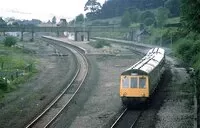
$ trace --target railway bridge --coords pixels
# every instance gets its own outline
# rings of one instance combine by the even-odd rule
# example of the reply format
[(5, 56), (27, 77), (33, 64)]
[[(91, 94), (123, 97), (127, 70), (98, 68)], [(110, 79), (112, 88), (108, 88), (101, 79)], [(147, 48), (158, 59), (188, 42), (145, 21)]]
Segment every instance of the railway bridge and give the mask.
[(58, 35), (59, 37), (60, 33), (67, 32), (74, 32), (75, 38), (74, 40), (77, 41), (77, 37), (79, 32), (83, 32), (87, 33), (87, 38), (88, 42), (90, 38), (90, 33), (93, 32), (113, 32), (118, 31), (123, 32), (127, 32), (131, 31), (127, 28), (118, 27), (110, 26), (96, 26), (78, 27), (74, 27), (66, 26), (68, 27), (62, 26), (43, 27), (35, 26), (5, 26), (1, 27), (3, 26), (0, 27), (0, 32), (3, 32), (5, 35), (5, 32), (21, 32), (21, 40), (23, 40), (23, 34), (24, 32), (28, 32), (32, 33), (32, 39), (30, 40), (34, 40), (34, 33), (37, 32), (53, 32), (57, 33), (57, 37)]

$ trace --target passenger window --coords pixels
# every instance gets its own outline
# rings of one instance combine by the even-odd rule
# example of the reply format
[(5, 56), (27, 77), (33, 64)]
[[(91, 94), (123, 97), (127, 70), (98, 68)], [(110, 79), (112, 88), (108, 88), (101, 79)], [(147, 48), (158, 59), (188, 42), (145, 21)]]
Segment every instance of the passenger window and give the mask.
[(131, 78), (131, 88), (137, 88), (137, 78)]
[(139, 88), (145, 88), (146, 86), (146, 78), (144, 78), (140, 77), (139, 80)]
[(128, 77), (124, 77), (122, 81), (122, 84), (123, 88), (128, 88), (129, 86), (129, 78)]

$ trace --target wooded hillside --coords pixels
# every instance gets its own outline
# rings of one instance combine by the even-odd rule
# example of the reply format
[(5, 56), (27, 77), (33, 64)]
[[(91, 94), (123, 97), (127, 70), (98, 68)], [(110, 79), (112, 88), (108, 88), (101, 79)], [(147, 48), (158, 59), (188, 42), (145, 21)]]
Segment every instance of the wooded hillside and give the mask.
[(96, 0), (88, 0), (88, 1), (85, 5), (85, 10), (86, 10), (90, 11), (86, 14), (87, 18), (92, 19), (90, 20), (99, 19), (103, 19), (115, 17), (123, 15), (125, 11), (133, 9), (135, 9), (135, 8), (141, 11), (150, 9), (154, 9), (160, 7), (165, 7), (169, 9), (170, 11), (171, 17), (174, 17), (179, 15), (180, 13), (180, 0), (111, 0), (107, 1), (102, 5)]

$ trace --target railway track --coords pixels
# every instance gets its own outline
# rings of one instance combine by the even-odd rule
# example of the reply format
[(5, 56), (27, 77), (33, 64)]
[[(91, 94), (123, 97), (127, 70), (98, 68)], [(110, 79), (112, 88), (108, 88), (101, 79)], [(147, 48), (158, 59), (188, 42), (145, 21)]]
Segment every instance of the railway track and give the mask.
[(135, 125), (139, 119), (143, 111), (141, 110), (128, 110), (126, 107), (119, 116), (112, 125), (111, 128), (123, 128), (121, 127), (126, 128), (134, 128)]
[(62, 112), (69, 104), (77, 93), (81, 87), (88, 73), (88, 64), (87, 59), (80, 51), (76, 50), (73, 48), (66, 47), (66, 45), (60, 44), (53, 44), (57, 47), (60, 47), (69, 49), (76, 57), (78, 62), (78, 68), (76, 73), (75, 74), (75, 75), (71, 81), (55, 99), (49, 104), (47, 108), (32, 121), (25, 127), (27, 128), (45, 128), (50, 126), (53, 122)]

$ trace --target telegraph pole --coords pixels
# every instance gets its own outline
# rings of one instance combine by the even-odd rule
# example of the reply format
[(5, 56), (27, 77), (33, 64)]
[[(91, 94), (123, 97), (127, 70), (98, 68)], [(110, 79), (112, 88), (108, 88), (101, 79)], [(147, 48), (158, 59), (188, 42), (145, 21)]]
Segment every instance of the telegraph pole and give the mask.
[(76, 18), (75, 16), (74, 23), (74, 40), (77, 41), (77, 34), (75, 30), (75, 26)]
[(84, 17), (84, 37), (83, 42), (85, 38), (85, 15)]

